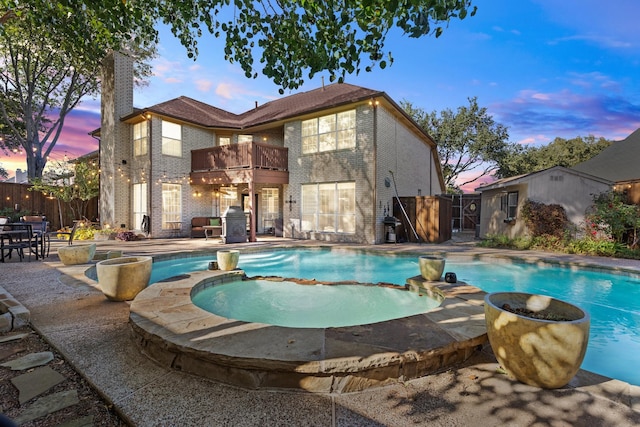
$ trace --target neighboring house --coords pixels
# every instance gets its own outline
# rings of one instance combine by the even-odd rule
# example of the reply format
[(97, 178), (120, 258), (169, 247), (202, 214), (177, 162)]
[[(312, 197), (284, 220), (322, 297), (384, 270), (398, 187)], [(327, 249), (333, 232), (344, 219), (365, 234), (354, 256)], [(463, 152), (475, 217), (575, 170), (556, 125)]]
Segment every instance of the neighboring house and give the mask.
[(479, 237), (485, 237), (489, 235), (505, 235), (511, 238), (527, 235), (527, 229), (520, 215), (520, 210), (525, 200), (529, 199), (546, 204), (558, 204), (563, 206), (570, 222), (578, 226), (584, 222), (585, 212), (593, 202), (593, 195), (608, 191), (614, 182), (561, 166), (557, 166), (540, 171), (514, 177), (502, 179), (476, 189), (481, 195), (481, 215)]
[(100, 138), (101, 191), (100, 202), (101, 224), (139, 229), (144, 215), (150, 216), (151, 237), (171, 236), (177, 223), (179, 235), (188, 236), (192, 217), (221, 216), (229, 206), (241, 206), (248, 214), (251, 241), (259, 233), (275, 230), (286, 237), (375, 244), (385, 242), (383, 219), (392, 212), (395, 187), (400, 196), (428, 196), (443, 193), (445, 189), (435, 143), (389, 96), (382, 92), (346, 84), (335, 84), (275, 100), (240, 114), (234, 114), (186, 97), (180, 97), (142, 109), (133, 109), (133, 76), (131, 59), (117, 53), (108, 57), (104, 64), (101, 128), (92, 133)]
[(16, 183), (20, 184), (24, 183), (28, 183), (28, 174), (27, 170), (23, 171), (19, 168), (15, 171), (15, 176), (10, 177), (4, 181), (2, 182), (12, 183)]
[(622, 141), (616, 141), (597, 155), (592, 158), (573, 167), (573, 169), (609, 180), (615, 183), (614, 189), (627, 194), (630, 203), (640, 204), (640, 129), (639, 128)]

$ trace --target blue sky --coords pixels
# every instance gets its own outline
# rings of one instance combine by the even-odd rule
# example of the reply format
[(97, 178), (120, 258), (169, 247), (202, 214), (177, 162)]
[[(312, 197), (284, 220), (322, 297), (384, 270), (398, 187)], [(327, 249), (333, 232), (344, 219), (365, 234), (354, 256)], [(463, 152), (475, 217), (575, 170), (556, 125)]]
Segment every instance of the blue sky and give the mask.
[[(640, 126), (640, 26), (636, 23), (640, 12), (640, 0), (617, 0), (606, 2), (595, 0), (476, 0), (477, 16), (452, 21), (440, 38), (429, 37), (411, 39), (395, 31), (385, 43), (395, 59), (393, 66), (347, 77), (345, 82), (384, 91), (397, 101), (406, 100), (427, 111), (455, 110), (468, 104), (468, 97), (477, 97), (479, 106), (487, 108), (496, 121), (508, 127), (511, 143), (545, 145), (557, 137), (569, 138), (591, 135), (616, 140), (623, 139)], [(199, 42), (200, 53), (196, 62), (187, 58), (185, 51), (166, 29), (162, 29), (158, 58), (153, 62), (154, 76), (146, 87), (136, 90), (133, 103), (138, 107), (145, 107), (184, 95), (236, 113), (240, 113), (278, 97), (278, 87), (266, 78), (247, 79), (239, 67), (224, 61), (222, 41), (207, 35)], [(99, 126), (99, 100), (88, 99), (67, 121), (63, 137), (56, 147), (53, 158), (73, 157), (97, 149), (97, 141), (86, 134)], [(22, 159), (2, 155), (0, 163), (12, 172), (15, 167), (26, 167)], [(319, 75), (298, 90), (311, 90), (322, 85)]]

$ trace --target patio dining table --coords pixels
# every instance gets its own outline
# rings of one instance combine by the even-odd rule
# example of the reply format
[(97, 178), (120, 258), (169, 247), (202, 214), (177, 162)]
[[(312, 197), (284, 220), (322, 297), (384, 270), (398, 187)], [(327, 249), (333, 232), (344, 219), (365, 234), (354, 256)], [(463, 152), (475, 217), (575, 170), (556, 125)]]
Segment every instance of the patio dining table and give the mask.
[[(0, 262), (5, 262), (5, 256), (11, 256), (11, 251), (15, 250), (22, 262), (24, 255), (24, 249), (28, 250), (30, 261), (32, 252), (37, 259), (45, 257), (45, 246), (44, 244), (46, 231), (34, 231), (32, 223), (5, 223), (0, 226)], [(5, 251), (9, 252), (5, 255)]]

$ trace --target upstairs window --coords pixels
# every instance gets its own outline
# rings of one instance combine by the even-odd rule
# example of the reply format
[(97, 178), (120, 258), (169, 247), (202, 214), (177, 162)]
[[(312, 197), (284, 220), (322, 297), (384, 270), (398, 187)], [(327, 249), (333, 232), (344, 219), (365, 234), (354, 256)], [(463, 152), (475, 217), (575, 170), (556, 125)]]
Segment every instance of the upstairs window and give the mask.
[(303, 121), (302, 124), (302, 150), (303, 154), (331, 151), (352, 148), (356, 147), (356, 113), (354, 109), (349, 111), (343, 112)]
[(177, 157), (182, 157), (182, 140), (181, 126), (182, 125), (162, 120), (162, 154)]
[(230, 145), (231, 143), (231, 137), (229, 136), (219, 136), (218, 139), (218, 146), (223, 146)]
[(148, 121), (142, 121), (144, 122), (137, 123), (133, 125), (133, 150), (134, 156), (142, 156), (148, 153)]

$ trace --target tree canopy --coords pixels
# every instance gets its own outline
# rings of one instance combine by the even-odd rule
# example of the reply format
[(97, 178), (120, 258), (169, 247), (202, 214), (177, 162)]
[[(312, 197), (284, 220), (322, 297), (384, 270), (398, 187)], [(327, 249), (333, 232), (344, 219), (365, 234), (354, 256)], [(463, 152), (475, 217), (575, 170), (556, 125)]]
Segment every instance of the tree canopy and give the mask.
[(347, 73), (356, 73), (376, 67), (384, 68), (394, 60), (384, 43), (387, 35), (394, 28), (413, 38), (429, 35), (440, 36), (452, 18), (463, 19), (477, 12), (470, 0), (393, 0), (382, 2), (355, 0), (280, 0), (276, 2), (267, 0), (153, 0), (139, 1), (105, 0), (99, 2), (91, 0), (31, 0), (27, 2), (16, 0), (0, 0), (1, 24), (17, 17), (41, 28), (43, 39), (53, 34), (60, 39), (60, 48), (79, 56), (95, 58), (102, 54), (103, 48), (119, 49), (125, 40), (133, 40), (134, 44), (142, 46), (158, 42), (157, 22), (165, 23), (186, 49), (188, 57), (196, 57), (199, 51), (198, 40), (207, 31), (217, 37), (225, 37), (224, 59), (241, 66), (247, 77), (256, 77), (259, 69), (283, 90), (302, 86), (306, 73), (310, 79), (321, 70), (329, 72), (331, 81), (343, 79)]
[(498, 159), (499, 168), (495, 172), (496, 178), (505, 178), (529, 173), (557, 166), (572, 167), (593, 157), (610, 145), (611, 141), (601, 137), (597, 139), (592, 135), (585, 137), (578, 137), (570, 139), (556, 138), (547, 145), (537, 147), (517, 145), (511, 146), (507, 155)]
[[(0, 106), (0, 150), (25, 153), (29, 178), (41, 177), (48, 158), (60, 137), (66, 116), (87, 96), (98, 95), (100, 62), (108, 50), (108, 45), (103, 42), (101, 34), (87, 31), (84, 38), (77, 42), (69, 40), (63, 29), (79, 25), (76, 15), (54, 9), (45, 17), (56, 24), (56, 28), (43, 27), (39, 21), (28, 16), (5, 15), (0, 21)], [(132, 56), (147, 59), (156, 51), (150, 45), (145, 50), (131, 44), (131, 40), (123, 40), (120, 47), (125, 48)], [(143, 61), (139, 61), (136, 68), (137, 75), (142, 78), (150, 74), (150, 68)]]
[[(74, 219), (80, 219), (86, 216), (88, 202), (99, 195), (99, 168), (97, 160), (82, 159), (73, 163), (56, 161), (51, 169), (41, 178), (33, 178), (30, 190), (40, 192), (46, 195), (57, 199), (59, 204), (62, 202), (68, 204), (73, 214)], [(64, 224), (62, 216), (59, 223)]]
[[(401, 101), (401, 107), (436, 141), (445, 183), (448, 192), (459, 192), (461, 187), (467, 184), (472, 183), (498, 169), (499, 165), (499, 160), (513, 149), (513, 144), (508, 142), (508, 132), (506, 127), (495, 122), (485, 107), (478, 107), (477, 98), (468, 98), (469, 106), (459, 107), (456, 112), (449, 109), (437, 112), (426, 113), (423, 109), (415, 107), (409, 101)], [(466, 179), (459, 180), (463, 174), (473, 171), (473, 175)]]

